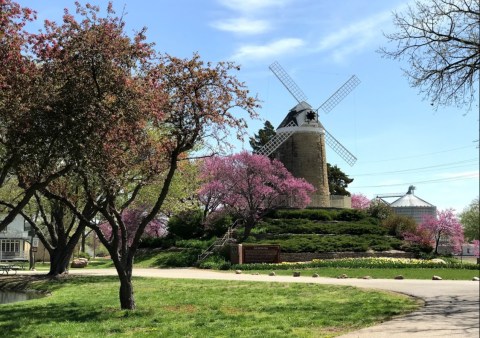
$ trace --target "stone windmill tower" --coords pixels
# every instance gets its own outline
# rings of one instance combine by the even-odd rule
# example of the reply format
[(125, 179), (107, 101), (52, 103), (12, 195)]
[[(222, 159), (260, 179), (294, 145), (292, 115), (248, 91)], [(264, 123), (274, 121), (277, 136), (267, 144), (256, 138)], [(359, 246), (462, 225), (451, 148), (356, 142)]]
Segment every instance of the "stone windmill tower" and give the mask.
[(350, 93), (361, 81), (354, 75), (348, 80), (318, 108), (314, 109), (307, 102), (307, 97), (278, 63), (274, 62), (269, 68), (298, 102), (289, 112), (276, 130), (276, 135), (263, 147), (256, 153), (267, 156), (274, 154), (275, 158), (281, 161), (294, 176), (303, 178), (313, 185), (316, 191), (312, 197), (311, 207), (331, 207), (328, 183), (325, 142), (351, 166), (357, 161), (356, 157), (352, 154), (326, 130), (319, 120), (318, 115), (320, 109), (326, 113), (330, 111)]

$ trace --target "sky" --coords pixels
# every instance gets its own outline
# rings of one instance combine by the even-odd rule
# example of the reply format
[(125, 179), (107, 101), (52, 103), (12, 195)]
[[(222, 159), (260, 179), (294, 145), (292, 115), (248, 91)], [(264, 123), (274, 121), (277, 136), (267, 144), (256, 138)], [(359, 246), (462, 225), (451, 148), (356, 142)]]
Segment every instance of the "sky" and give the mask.
[[(276, 128), (296, 101), (267, 67), (277, 60), (308, 97), (308, 102), (316, 108), (329, 98), (354, 73), (362, 83), (328, 114), (320, 114), (320, 120), (328, 131), (359, 159), (354, 166), (350, 166), (327, 146), (327, 162), (337, 166), (354, 180), (348, 187), (349, 192), (373, 198), (378, 195), (406, 193), (410, 185), (416, 186), (415, 195), (442, 209), (452, 208), (460, 213), (479, 193), (479, 111), (478, 98), (470, 110), (453, 107), (441, 107), (436, 110), (408, 82), (402, 71), (407, 65), (395, 60), (383, 58), (377, 51), (382, 46), (390, 47), (383, 34), (393, 32), (392, 12), (404, 10), (409, 1), (391, 0), (376, 1), (363, 0), (114, 0), (113, 4), (118, 13), (124, 11), (127, 32), (132, 32), (147, 26), (147, 39), (155, 44), (158, 51), (185, 58), (197, 51), (204, 61), (234, 61), (242, 67), (237, 75), (261, 101), (260, 120), (248, 121), (250, 137), (257, 132), (268, 119)], [(74, 0), (17, 0), (22, 5), (38, 11), (38, 22), (28, 28), (39, 30), (44, 19), (60, 21), (65, 7), (74, 12)], [(237, 141), (235, 151), (251, 150), (247, 139), (242, 143)], [(107, 1), (91, 0), (90, 3), (106, 7)]]

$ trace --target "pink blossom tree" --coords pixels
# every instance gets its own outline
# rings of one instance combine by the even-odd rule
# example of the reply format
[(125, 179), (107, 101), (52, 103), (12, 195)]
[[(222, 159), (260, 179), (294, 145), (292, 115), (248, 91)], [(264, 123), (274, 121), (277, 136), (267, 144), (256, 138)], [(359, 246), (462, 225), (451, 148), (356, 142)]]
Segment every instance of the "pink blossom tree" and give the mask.
[(474, 246), (473, 250), (474, 248), (474, 256), (478, 258), (480, 258), (480, 242), (479, 240), (475, 240), (472, 242)]
[(370, 200), (364, 195), (360, 193), (361, 194), (352, 194), (351, 197), (351, 205), (353, 209), (357, 209), (362, 210), (367, 209), (370, 205)]
[(434, 253), (438, 255), (438, 247), (441, 241), (452, 246), (455, 252), (459, 252), (464, 240), (463, 227), (455, 215), (453, 209), (445, 209), (447, 210), (438, 211), (436, 216), (429, 215), (425, 216), (421, 224), (417, 227), (417, 232), (424, 235), (420, 236), (428, 239), (434, 248)]
[[(127, 209), (122, 212), (121, 217), (121, 222), (123, 222), (127, 235), (127, 241), (129, 245), (133, 242), (134, 236), (141, 221), (143, 217), (145, 217), (147, 208), (138, 207), (138, 208)], [(165, 221), (158, 217), (151, 220), (147, 225), (143, 234), (143, 236), (150, 237), (164, 237), (167, 233)], [(108, 222), (104, 222), (98, 226), (104, 237), (110, 240), (112, 237), (112, 228)], [(119, 231), (119, 237), (122, 238), (122, 237)]]
[(285, 205), (285, 201), (289, 201), (289, 206), (304, 208), (310, 201), (309, 194), (314, 191), (314, 187), (303, 179), (296, 178), (284, 167), (282, 163), (276, 160), (271, 161), (268, 157), (244, 152), (226, 157), (213, 157), (204, 161), (201, 171), (201, 177), (205, 182), (199, 192), (200, 198), (210, 212), (224, 207), (233, 214), (243, 220), (245, 228), (244, 238), (248, 237), (252, 229), (261, 218), (268, 211)]

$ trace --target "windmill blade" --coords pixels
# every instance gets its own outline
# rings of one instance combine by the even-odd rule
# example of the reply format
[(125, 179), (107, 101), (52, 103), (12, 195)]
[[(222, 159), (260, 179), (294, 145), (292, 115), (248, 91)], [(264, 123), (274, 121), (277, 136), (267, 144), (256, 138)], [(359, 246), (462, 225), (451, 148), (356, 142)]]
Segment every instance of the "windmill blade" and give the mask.
[(321, 109), (326, 113), (330, 112), (333, 108), (337, 105), (361, 82), (354, 74), (350, 79), (345, 82), (339, 89), (316, 110), (318, 112), (319, 109)]
[(325, 140), (328, 145), (344, 160), (351, 166), (353, 166), (357, 159), (353, 154), (349, 152), (346, 148), (325, 129), (324, 128), (325, 134)]
[(276, 60), (275, 62), (270, 65), (269, 68), (280, 81), (292, 95), (296, 100), (300, 103), (307, 100), (306, 96), (293, 80), (280, 65)]
[[(276, 135), (272, 138), (261, 148), (257, 151), (257, 154), (261, 155), (268, 156), (272, 153), (290, 137), (295, 131), (291, 130), (283, 132), (282, 131), (278, 131)], [(297, 125), (292, 121), (285, 126), (286, 127), (293, 127)]]

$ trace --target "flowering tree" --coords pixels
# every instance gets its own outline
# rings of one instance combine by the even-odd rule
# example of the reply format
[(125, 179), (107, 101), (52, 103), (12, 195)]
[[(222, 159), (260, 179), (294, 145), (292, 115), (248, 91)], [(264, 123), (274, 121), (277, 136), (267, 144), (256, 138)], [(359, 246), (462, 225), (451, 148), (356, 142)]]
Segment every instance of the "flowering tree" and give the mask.
[[(146, 207), (137, 207), (139, 208), (128, 209), (124, 210), (121, 215), (122, 221), (125, 225), (125, 227), (129, 236), (127, 240), (130, 245), (134, 239), (132, 236), (135, 234), (138, 227), (148, 208)], [(167, 233), (165, 219), (159, 218), (155, 218), (150, 221), (147, 225), (144, 232), (144, 236), (153, 237), (164, 237)], [(99, 227), (104, 237), (110, 240), (112, 237), (112, 228), (108, 222), (104, 222), (99, 225)]]
[(370, 205), (370, 201), (365, 195), (361, 194), (352, 194), (351, 197), (351, 205), (353, 209), (358, 209), (362, 210), (367, 209)]
[(289, 205), (301, 208), (305, 207), (310, 201), (309, 194), (314, 191), (314, 187), (303, 179), (296, 178), (291, 175), (281, 162), (275, 160), (271, 161), (268, 157), (244, 152), (226, 157), (215, 157), (205, 160), (200, 173), (205, 182), (199, 193), (201, 199), (211, 211), (224, 207), (244, 221), (245, 229), (244, 238), (248, 237), (252, 229), (261, 217), (269, 210), (285, 205), (285, 201), (289, 200)]
[(447, 210), (437, 211), (437, 216), (427, 215), (425, 216), (422, 222), (417, 229), (419, 233), (424, 235), (421, 237), (428, 239), (434, 248), (434, 253), (438, 255), (438, 247), (441, 241), (452, 246), (455, 252), (460, 252), (464, 239), (463, 228), (454, 213), (454, 209), (445, 209)]
[(479, 240), (475, 240), (472, 242), (474, 246), (474, 255), (478, 258), (480, 258), (480, 242)]

